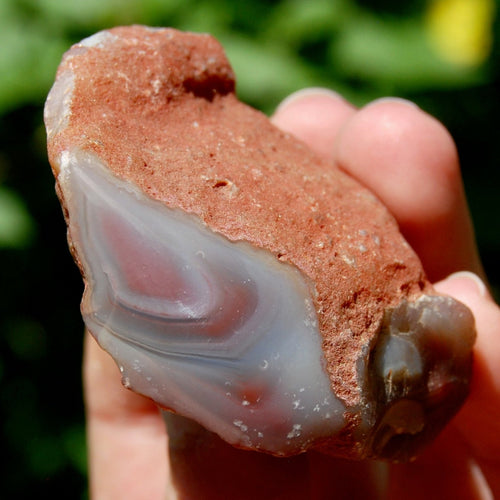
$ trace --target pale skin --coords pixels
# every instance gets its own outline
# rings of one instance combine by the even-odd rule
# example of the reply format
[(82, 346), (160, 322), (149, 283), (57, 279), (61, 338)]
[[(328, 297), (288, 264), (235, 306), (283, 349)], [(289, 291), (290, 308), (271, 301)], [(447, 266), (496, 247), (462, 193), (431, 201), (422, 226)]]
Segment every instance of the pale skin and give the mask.
[(277, 126), (303, 140), (315, 151), (350, 174), (376, 193), (397, 219), (402, 232), (420, 257), (430, 279), (439, 291), (450, 295), (465, 303), (475, 314), (478, 337), (475, 348), (474, 374), (470, 397), (464, 407), (430, 448), (411, 464), (387, 466), (368, 462), (349, 462), (311, 452), (289, 459), (280, 459), (232, 448), (198, 426), (181, 418), (170, 418), (168, 439), (163, 418), (152, 402), (123, 388), (117, 366), (87, 333), (85, 342), (84, 377), (87, 414), (91, 499), (261, 499), (402, 499), (475, 499), (500, 498), (500, 310), (481, 281), (469, 273), (451, 274), (466, 270), (484, 279), (463, 189), (455, 143), (442, 124), (412, 104), (398, 99), (383, 99), (357, 109), (336, 94), (319, 89), (310, 89), (292, 96), (279, 106), (272, 119)]

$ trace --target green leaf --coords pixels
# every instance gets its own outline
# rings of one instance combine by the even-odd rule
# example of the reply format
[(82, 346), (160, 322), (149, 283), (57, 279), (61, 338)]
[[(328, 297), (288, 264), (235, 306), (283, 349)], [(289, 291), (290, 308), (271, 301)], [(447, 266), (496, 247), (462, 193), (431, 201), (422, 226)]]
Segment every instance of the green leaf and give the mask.
[(229, 59), (237, 76), (237, 89), (239, 97), (244, 101), (267, 111), (276, 106), (280, 100), (288, 94), (303, 87), (322, 84), (319, 77), (296, 56), (277, 43), (270, 43), (266, 45), (257, 42), (250, 38), (234, 35), (222, 36), (221, 41), (226, 50)]
[(298, 48), (304, 43), (319, 37), (326, 37), (331, 38), (341, 26), (349, 10), (349, 1), (343, 0), (284, 0), (277, 5), (265, 22), (265, 36), (269, 39), (277, 39), (291, 47)]
[(480, 77), (477, 72), (457, 67), (441, 60), (429, 45), (422, 19), (395, 19), (372, 15), (365, 12), (353, 17), (344, 27), (338, 38), (332, 41), (331, 50), (331, 63), (338, 66), (339, 70), (344, 76), (378, 84), (391, 86), (398, 90), (413, 90), (438, 86), (447, 87), (470, 84), (477, 81)]
[(69, 47), (62, 40), (52, 39), (35, 29), (25, 29), (20, 23), (9, 25), (0, 25), (0, 67), (2, 74), (0, 81), (0, 113), (10, 110), (27, 101), (42, 101), (46, 95), (54, 78), (57, 66), (62, 54)]
[(3, 186), (0, 186), (0, 248), (23, 248), (29, 245), (33, 238), (35, 229), (35, 224), (21, 198), (12, 191)]

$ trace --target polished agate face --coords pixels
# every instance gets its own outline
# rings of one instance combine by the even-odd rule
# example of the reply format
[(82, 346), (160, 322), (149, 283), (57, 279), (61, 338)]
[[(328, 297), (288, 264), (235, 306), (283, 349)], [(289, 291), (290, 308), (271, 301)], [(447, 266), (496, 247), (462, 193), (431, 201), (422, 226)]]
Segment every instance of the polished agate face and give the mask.
[(70, 216), (70, 235), (87, 280), (82, 310), (85, 323), (101, 345), (115, 359), (122, 374), (124, 385), (155, 400), (160, 406), (192, 418), (236, 446), (282, 455), (299, 453), (342, 431), (346, 424), (346, 411), (360, 418), (358, 433), (364, 455), (403, 461), (433, 438), (463, 397), (468, 378), (472, 323), (469, 310), (449, 297), (426, 296), (388, 312), (377, 341), (359, 363), (360, 387), (365, 406), (349, 410), (331, 389), (321, 345), (321, 337), (309, 285), (296, 268), (276, 260), (272, 254), (243, 242), (234, 243), (214, 233), (189, 214), (168, 208), (144, 195), (136, 187), (111, 175), (95, 156), (76, 150), (63, 155), (59, 181)]
[(316, 440), (338, 431), (344, 424), (344, 404), (332, 393), (324, 365), (316, 317), (306, 283), (297, 270), (276, 260), (272, 255), (243, 243), (232, 243), (214, 233), (187, 214), (170, 209), (148, 198), (131, 185), (112, 177), (94, 156), (76, 152), (65, 157), (60, 180), (71, 217), (70, 232), (88, 280), (82, 307), (85, 322), (100, 343), (116, 360), (126, 386), (150, 397), (162, 406), (194, 419), (236, 445), (281, 454), (297, 453)]

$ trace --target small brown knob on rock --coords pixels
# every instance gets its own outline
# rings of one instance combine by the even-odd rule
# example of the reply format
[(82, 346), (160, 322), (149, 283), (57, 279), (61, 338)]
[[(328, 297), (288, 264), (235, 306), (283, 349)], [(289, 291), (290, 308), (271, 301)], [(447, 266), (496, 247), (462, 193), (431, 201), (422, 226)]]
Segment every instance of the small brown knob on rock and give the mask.
[(441, 431), (443, 427), (460, 407), (468, 394), (471, 371), (471, 349), (475, 339), (474, 320), (471, 313), (463, 304), (449, 297), (437, 296), (423, 296), (414, 303), (404, 302), (386, 315), (379, 337), (371, 355), (370, 367), (376, 403), (376, 422), (369, 440), (371, 450), (368, 454), (393, 461), (405, 461), (412, 458)]

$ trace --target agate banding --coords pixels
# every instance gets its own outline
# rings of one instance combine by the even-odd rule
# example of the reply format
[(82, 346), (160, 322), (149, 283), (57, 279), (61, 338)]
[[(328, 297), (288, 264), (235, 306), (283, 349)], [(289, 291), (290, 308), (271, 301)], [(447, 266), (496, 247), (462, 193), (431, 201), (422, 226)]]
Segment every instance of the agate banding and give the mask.
[(235, 446), (286, 457), (312, 448), (347, 458), (380, 458), (396, 462), (411, 459), (439, 433), (465, 400), (469, 385), (474, 328), (471, 312), (456, 300), (435, 294), (418, 259), (399, 232), (394, 219), (370, 192), (311, 152), (301, 142), (275, 128), (264, 115), (236, 100), (233, 72), (219, 44), (210, 36), (136, 26), (103, 31), (74, 46), (64, 57), (45, 109), (49, 156), (68, 225), (70, 247), (86, 282), (82, 311), (86, 326), (115, 360), (128, 387), (155, 400), (160, 406), (195, 420)]

